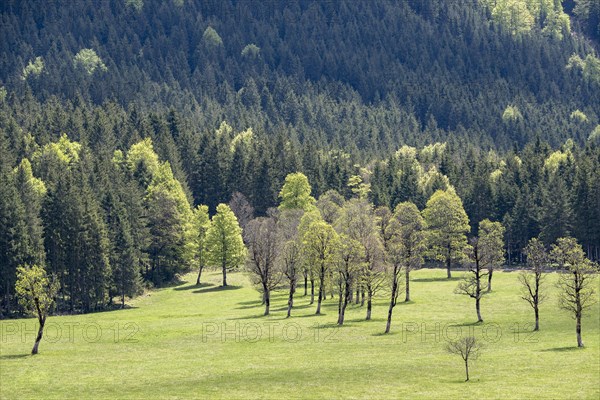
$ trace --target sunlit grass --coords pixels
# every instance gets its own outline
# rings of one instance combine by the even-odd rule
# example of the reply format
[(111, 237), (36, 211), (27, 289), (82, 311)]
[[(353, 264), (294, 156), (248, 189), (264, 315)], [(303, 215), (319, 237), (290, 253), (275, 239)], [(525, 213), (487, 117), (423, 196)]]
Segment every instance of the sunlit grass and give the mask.
[[(180, 285), (151, 292), (131, 302), (130, 309), (86, 315), (50, 317), (46, 334), (37, 356), (28, 356), (33, 344), (36, 321), (32, 319), (1, 321), (0, 380), (0, 398), (179, 398), (202, 397), (253, 398), (394, 398), (426, 396), (436, 398), (598, 398), (600, 394), (600, 323), (597, 303), (583, 320), (584, 349), (576, 349), (575, 324), (568, 314), (558, 309), (554, 273), (545, 288), (551, 295), (541, 308), (540, 333), (531, 333), (534, 312), (520, 299), (517, 272), (495, 273), (494, 291), (482, 300), (483, 324), (477, 324), (473, 300), (453, 293), (457, 280), (447, 281), (443, 270), (415, 271), (411, 291), (412, 303), (399, 303), (395, 310), (391, 334), (383, 335), (387, 313), (387, 299), (381, 295), (375, 302), (372, 321), (364, 321), (366, 308), (352, 304), (342, 328), (337, 328), (337, 299), (326, 299), (323, 316), (314, 316), (315, 308), (300, 288), (292, 318), (285, 320), (286, 292), (273, 294), (272, 315), (264, 318), (259, 294), (250, 287), (246, 276), (241, 273), (231, 274), (231, 287), (225, 290), (219, 287), (219, 273), (206, 274), (207, 283), (198, 288), (193, 284), (195, 277), (190, 273)], [(481, 357), (471, 366), (471, 381), (465, 384), (462, 360), (443, 351), (445, 338), (471, 332), (485, 344)]]

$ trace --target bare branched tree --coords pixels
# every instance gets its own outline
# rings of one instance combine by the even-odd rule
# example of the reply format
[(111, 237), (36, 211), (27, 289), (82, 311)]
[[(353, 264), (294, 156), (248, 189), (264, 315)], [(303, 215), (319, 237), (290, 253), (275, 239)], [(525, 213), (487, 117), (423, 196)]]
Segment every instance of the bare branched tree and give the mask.
[(247, 225), (244, 232), (244, 236), (248, 249), (247, 269), (250, 273), (253, 282), (263, 294), (263, 298), (265, 306), (265, 315), (269, 315), (270, 299), (270, 292), (278, 285), (282, 278), (281, 272), (277, 267), (276, 263), (281, 251), (281, 245), (278, 236), (277, 224), (274, 218), (259, 217), (250, 221)]
[(527, 265), (530, 269), (521, 271), (519, 276), (519, 280), (523, 287), (521, 298), (529, 303), (534, 310), (535, 318), (535, 324), (534, 331), (539, 331), (539, 304), (547, 297), (539, 292), (544, 278), (544, 269), (550, 265), (550, 258), (542, 242), (536, 238), (532, 238), (524, 250), (527, 257)]
[(279, 259), (280, 268), (284, 276), (288, 283), (289, 289), (287, 315), (288, 319), (291, 315), (291, 311), (293, 307), (295, 293), (297, 285), (297, 281), (301, 273), (303, 257), (302, 248), (302, 244), (298, 235), (298, 228), (301, 218), (304, 213), (302, 210), (285, 210), (279, 215), (278, 224), (278, 228), (280, 239), (284, 242)]
[(457, 340), (447, 342), (446, 350), (451, 354), (460, 355), (465, 365), (466, 379), (465, 381), (469, 381), (469, 361), (477, 359), (481, 350), (481, 346), (474, 336), (470, 336), (466, 337), (462, 337)]
[(552, 246), (551, 256), (554, 261), (562, 273), (560, 275), (558, 285), (561, 290), (559, 300), (559, 306), (563, 309), (571, 313), (576, 321), (576, 330), (578, 347), (584, 347), (581, 334), (582, 323), (582, 318), (584, 311), (592, 306), (595, 302), (595, 278), (598, 273), (598, 265), (593, 263), (586, 257), (580, 244), (574, 238), (568, 237), (558, 239), (556, 244)]
[(478, 322), (483, 322), (480, 309), (480, 301), (485, 293), (485, 289), (489, 282), (485, 282), (484, 278), (489, 275), (489, 272), (494, 266), (501, 265), (504, 259), (503, 240), (503, 230), (502, 225), (498, 222), (492, 222), (486, 219), (480, 222), (479, 227), (479, 237), (470, 239), (469, 243), (470, 245), (465, 248), (465, 252), (468, 257), (467, 264), (467, 274), (464, 279), (457, 287), (455, 293), (467, 295), (474, 299), (477, 313)]
[(241, 193), (237, 191), (233, 193), (231, 198), (228, 204), (230, 208), (236, 216), (239, 224), (242, 229), (246, 229), (245, 228), (249, 221), (253, 219), (255, 210), (249, 202), (247, 198)]

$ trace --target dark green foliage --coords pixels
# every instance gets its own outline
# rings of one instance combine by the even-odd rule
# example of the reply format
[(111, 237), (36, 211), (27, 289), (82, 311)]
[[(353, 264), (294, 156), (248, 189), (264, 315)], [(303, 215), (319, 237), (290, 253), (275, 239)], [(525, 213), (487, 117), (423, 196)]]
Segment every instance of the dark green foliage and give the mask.
[[(367, 198), (377, 207), (412, 201), (422, 210), (434, 191), (452, 186), (462, 200), (474, 234), (479, 222), (487, 218), (504, 223), (508, 263), (523, 261), (521, 250), (530, 238), (539, 236), (548, 244), (565, 235), (575, 235), (589, 257), (600, 260), (600, 151), (591, 134), (600, 122), (600, 90), (585, 68), (565, 68), (570, 61), (594, 60), (592, 46), (579, 34), (553, 38), (536, 29), (517, 39), (489, 21), (489, 14), (475, 1), (278, 2), (185, 2), (185, 8), (163, 0), (93, 2), (86, 0), (65, 3), (7, 0), (0, 5), (0, 195), (0, 263), (2, 314), (15, 312), (14, 288), (16, 267), (22, 263), (43, 265), (61, 281), (57, 305), (59, 310), (91, 311), (136, 294), (142, 284), (165, 284), (194, 265), (188, 224), (192, 204), (207, 204), (211, 215), (236, 192), (243, 193), (259, 217), (278, 204), (278, 194), (288, 173), (301, 172), (307, 177), (315, 199), (332, 189), (347, 199), (356, 195), (347, 183), (358, 176)], [(564, 6), (579, 22), (572, 25), (594, 39), (598, 15), (594, 0), (577, 0)], [(73, 62), (74, 56), (84, 48), (91, 48), (106, 66), (90, 73)], [(165, 184), (148, 196), (148, 190), (166, 160), (170, 168)], [(37, 57), (43, 57), (43, 70), (22, 80), (23, 69)], [(128, 157), (128, 149), (142, 141), (137, 157)], [(587, 118), (571, 118), (576, 109)]]

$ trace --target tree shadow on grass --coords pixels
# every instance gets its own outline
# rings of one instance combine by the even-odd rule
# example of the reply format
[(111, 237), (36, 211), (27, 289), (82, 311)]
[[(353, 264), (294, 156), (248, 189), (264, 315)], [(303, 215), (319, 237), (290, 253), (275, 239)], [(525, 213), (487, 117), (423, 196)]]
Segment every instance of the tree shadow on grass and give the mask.
[(560, 347), (545, 349), (539, 351), (543, 352), (565, 352), (576, 351), (580, 349), (582, 349), (576, 346), (569, 346), (565, 347)]
[(394, 336), (400, 334), (400, 332), (392, 330), (388, 333), (386, 333), (383, 331), (372, 334), (372, 336), (377, 337), (381, 337)]
[(484, 325), (484, 322), (479, 322), (475, 321), (477, 322), (468, 322), (458, 323), (447, 325), (451, 327), (456, 327), (471, 326)]
[(184, 286), (175, 287), (174, 290), (179, 291), (183, 291), (187, 290), (198, 289), (206, 287), (211, 287), (215, 285), (211, 283), (200, 283), (199, 285), (193, 284), (188, 285)]
[(260, 313), (262, 314), (257, 314), (231, 318), (226, 319), (229, 321), (244, 320), (250, 320), (263, 318), (267, 318), (270, 316), (265, 316), (264, 313)]
[[(297, 305), (299, 306), (294, 305), (292, 308), (292, 312), (293, 314), (294, 310), (300, 309), (304, 309), (312, 307), (311, 305), (307, 304), (303, 305)], [(274, 309), (271, 310), (273, 311), (287, 311), (287, 305), (285, 305), (285, 306)]]
[(4, 360), (19, 359), (27, 358), (31, 356), (32, 355), (28, 353), (26, 354), (22, 354), (4, 355), (0, 355), (0, 359)]
[(227, 286), (214, 286), (210, 287), (207, 289), (201, 289), (193, 291), (192, 293), (201, 293), (218, 292), (223, 291), (236, 290), (242, 288), (242, 286), (229, 285)]
[(419, 278), (411, 279), (411, 282), (441, 282), (456, 281), (464, 279), (461, 277), (454, 277), (450, 278), (444, 277), (439, 277), (435, 278)]

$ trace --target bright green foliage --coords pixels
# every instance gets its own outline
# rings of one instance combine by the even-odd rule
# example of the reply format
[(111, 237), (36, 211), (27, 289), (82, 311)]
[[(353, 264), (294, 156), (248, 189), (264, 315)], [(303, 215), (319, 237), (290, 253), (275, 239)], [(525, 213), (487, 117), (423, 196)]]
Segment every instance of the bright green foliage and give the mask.
[(240, 54), (244, 57), (251, 58), (257, 58), (260, 52), (260, 47), (256, 46), (256, 45), (252, 43), (245, 46)]
[(512, 34), (516, 36), (529, 32), (534, 25), (535, 20), (525, 2), (521, 0), (496, 0), (491, 12), (493, 20), (499, 24)]
[(239, 226), (236, 216), (231, 210), (228, 205), (220, 203), (217, 207), (216, 213), (212, 218), (211, 224), (207, 232), (206, 237), (207, 261), (210, 266), (221, 268), (223, 275), (223, 286), (227, 286), (227, 280), (226, 275), (227, 271), (237, 268), (244, 263), (247, 252), (242, 239), (242, 230)]
[(419, 154), (419, 160), (422, 162), (427, 164), (440, 165), (442, 160), (442, 157), (446, 151), (447, 143), (441, 143), (437, 142), (432, 144), (424, 146), (421, 150)]
[(573, 163), (574, 159), (572, 154), (570, 150), (563, 151), (557, 150), (549, 155), (549, 156), (544, 162), (544, 168), (549, 172), (553, 174), (557, 172), (560, 167), (565, 165), (569, 163)]
[(165, 162), (159, 166), (147, 190), (146, 201), (146, 207), (149, 211), (149, 224), (152, 235), (152, 242), (150, 248), (152, 266), (153, 282), (158, 283), (171, 280), (177, 273), (185, 270), (191, 266), (194, 253), (194, 232), (192, 222), (192, 210), (181, 185), (174, 177), (169, 163)]
[(13, 171), (15, 184), (24, 207), (24, 212), (25, 222), (27, 229), (27, 237), (26, 246), (23, 246), (19, 249), (22, 254), (22, 261), (29, 264), (42, 264), (45, 260), (43, 223), (40, 216), (43, 201), (47, 191), (46, 186), (43, 181), (33, 176), (31, 165), (28, 159), (24, 158), (21, 162)]
[(24, 185), (27, 185), (30, 190), (37, 196), (37, 200), (40, 202), (45, 195), (47, 190), (45, 185), (43, 181), (37, 178), (33, 175), (32, 169), (30, 161), (25, 157), (14, 171), (15, 176), (19, 176), (18, 180)]
[(302, 241), (305, 255), (307, 263), (312, 270), (312, 274), (318, 278), (319, 284), (319, 293), (316, 313), (320, 315), (322, 301), (326, 295), (325, 290), (326, 280), (329, 276), (331, 270), (337, 263), (338, 248), (340, 244), (339, 236), (331, 225), (321, 220), (316, 220), (308, 225), (307, 230), (303, 232)]
[(102, 60), (96, 53), (93, 49), (82, 49), (75, 55), (74, 60), (75, 65), (83, 68), (89, 75), (93, 74), (96, 70), (107, 71), (107, 67)]
[(49, 278), (43, 268), (36, 265), (29, 267), (20, 266), (17, 270), (16, 292), (19, 298), (19, 303), (27, 313), (34, 315), (41, 316), (45, 318), (52, 309), (54, 305), (54, 300), (59, 288), (59, 282), (54, 278)]
[(597, 125), (589, 136), (588, 139), (588, 141), (593, 143), (594, 142), (600, 141), (600, 125)]
[(32, 162), (36, 175), (42, 179), (48, 188), (55, 184), (64, 170), (69, 170), (78, 163), (82, 147), (80, 143), (69, 140), (67, 136), (63, 134), (58, 142), (52, 142), (45, 145), (35, 151), (32, 156)]
[(523, 117), (518, 107), (513, 105), (508, 105), (505, 109), (503, 113), (502, 118), (503, 122), (508, 123), (512, 123), (517, 122), (523, 120)]
[(203, 34), (203, 41), (207, 46), (212, 47), (219, 47), (223, 46), (223, 41), (222, 39), (215, 29), (210, 26), (208, 27), (207, 27)]
[(238, 146), (243, 145), (247, 146), (250, 145), (253, 139), (254, 135), (251, 127), (246, 130), (241, 132), (234, 136), (235, 137), (231, 140), (231, 144), (230, 147), (232, 154)]
[(294, 209), (301, 209), (305, 211), (308, 211), (313, 208), (316, 201), (310, 194), (311, 192), (311, 188), (307, 178), (303, 173), (298, 172), (289, 174), (286, 176), (284, 184), (279, 194), (281, 201), (279, 207), (281, 210)]
[(418, 180), (418, 188), (423, 198), (426, 199), (430, 198), (436, 191), (441, 190), (447, 190), (451, 187), (448, 177), (440, 172), (435, 166), (431, 166), (427, 171), (423, 173), (421, 169), (417, 167), (416, 171), (420, 173)]
[(588, 54), (583, 60), (578, 54), (573, 54), (569, 59), (566, 68), (581, 71), (583, 78), (588, 81), (597, 85), (600, 85), (600, 59), (592, 54)]
[(42, 57), (38, 56), (34, 60), (29, 62), (27, 66), (23, 69), (21, 77), (22, 80), (26, 80), (30, 75), (37, 77), (43, 72), (44, 66), (44, 62)]
[(588, 121), (588, 118), (586, 114), (581, 111), (582, 110), (577, 109), (570, 114), (570, 118), (573, 120), (574, 120), (579, 123), (584, 123)]
[(564, 34), (570, 32), (570, 21), (568, 15), (564, 13), (561, 2), (556, 0), (484, 0), (483, 2), (490, 10), (493, 20), (515, 36), (521, 35), (529, 32), (536, 26), (540, 29), (542, 33), (560, 40), (562, 39)]
[(39, 343), (42, 338), (45, 322), (48, 315), (54, 306), (55, 298), (59, 289), (59, 283), (55, 278), (49, 279), (44, 269), (36, 265), (29, 267), (20, 266), (17, 270), (17, 279), (15, 287), (16, 293), (19, 299), (19, 303), (27, 313), (37, 316), (39, 324), (38, 334), (31, 354), (37, 354)]
[(439, 190), (435, 192), (427, 202), (426, 207), (423, 212), (424, 219), (428, 227), (428, 240), (432, 257), (441, 261), (445, 261), (449, 278), (451, 276), (450, 270), (452, 261), (462, 259), (462, 251), (467, 244), (466, 235), (470, 230), (468, 217), (464, 210), (462, 202), (452, 187), (445, 191)]
[(362, 176), (358, 175), (354, 175), (349, 178), (348, 185), (354, 195), (361, 199), (366, 199), (370, 191), (370, 184), (364, 182)]
[(81, 148), (81, 143), (70, 141), (64, 133), (58, 142), (47, 144), (33, 154), (33, 159), (35, 163), (43, 163), (45, 158), (53, 158), (57, 160), (65, 166), (68, 166), (78, 161)]
[(6, 98), (7, 92), (6, 88), (4, 86), (0, 86), (0, 103), (4, 102), (5, 98)]
[(146, 187), (151, 181), (155, 173), (158, 171), (160, 163), (158, 156), (154, 150), (152, 141), (149, 137), (142, 141), (131, 146), (131, 147), (127, 153), (127, 165), (129, 169), (138, 180), (143, 187)]

